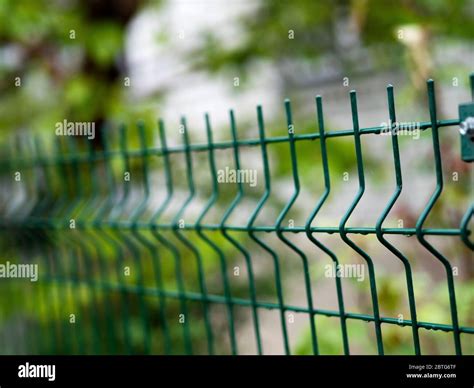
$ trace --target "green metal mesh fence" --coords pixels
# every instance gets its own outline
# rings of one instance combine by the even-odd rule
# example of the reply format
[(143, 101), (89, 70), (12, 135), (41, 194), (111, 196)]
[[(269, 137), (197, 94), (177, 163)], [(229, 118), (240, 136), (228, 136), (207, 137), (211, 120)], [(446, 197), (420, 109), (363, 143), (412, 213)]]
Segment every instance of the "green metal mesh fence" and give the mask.
[[(380, 135), (382, 126), (360, 128), (356, 92), (349, 92), (353, 127), (348, 130), (325, 131), (322, 97), (316, 97), (316, 124), (313, 133), (300, 134), (294, 129), (290, 101), (285, 101), (287, 131), (284, 136), (272, 137), (266, 135), (262, 109), (257, 106), (258, 138), (239, 139), (234, 113), (230, 113), (231, 141), (214, 141), (210, 121), (206, 114), (206, 143), (191, 143), (185, 119), (181, 121), (182, 144), (168, 146), (163, 121), (158, 126), (160, 146), (151, 145), (149, 138), (152, 131), (141, 124), (131, 130), (122, 125), (118, 134), (106, 128), (101, 131), (101, 143), (85, 142), (75, 137), (56, 137), (54, 143), (45, 144), (43, 137), (22, 136), (3, 148), (0, 166), (2, 179), (0, 224), (3, 258), (39, 264), (39, 282), (12, 280), (0, 284), (3, 316), (0, 320), (2, 353), (114, 354), (119, 353), (199, 354), (240, 353), (239, 345), (243, 342), (252, 343), (254, 353), (266, 354), (265, 346), (269, 336), (281, 341), (283, 354), (292, 354), (294, 347), (288, 314), (297, 314), (308, 331), (307, 341), (311, 353), (320, 354), (320, 343), (330, 333), (317, 327), (321, 319), (329, 318), (343, 354), (352, 354), (350, 322), (366, 322), (371, 328), (370, 338), (378, 354), (384, 354), (384, 329), (393, 326), (410, 329), (410, 353), (430, 354), (430, 347), (422, 348), (421, 332), (448, 333), (455, 353), (472, 352), (474, 328), (461, 324), (458, 316), (459, 302), (456, 297), (452, 261), (427, 240), (432, 236), (456, 237), (464, 249), (473, 250), (469, 225), (473, 212), (473, 204), (464, 210), (458, 228), (429, 228), (424, 224), (443, 192), (443, 165), (439, 131), (454, 130), (460, 123), (460, 119), (438, 120), (433, 80), (428, 82), (429, 121), (420, 123), (420, 129), (431, 133), (436, 187), (413, 227), (384, 227), (384, 223), (402, 192), (402, 173), (398, 134), (393, 130), (387, 140), (391, 145), (394, 178), (393, 193), (373, 227), (349, 226), (349, 220), (364, 194), (366, 187), (362, 138)], [(315, 308), (311, 262), (320, 260), (338, 265), (341, 257), (321, 239), (322, 235), (336, 235), (361, 259), (368, 272), (371, 313), (365, 314), (348, 310), (341, 277), (333, 277), (337, 309)], [(416, 295), (412, 267), (415, 258), (403, 253), (389, 237), (405, 236), (414, 244), (418, 243), (442, 265), (449, 298), (449, 309), (445, 312), (450, 324), (421, 321), (417, 319), (417, 300), (428, 295)], [(331, 192), (331, 154), (327, 146), (335, 137), (353, 140), (359, 190), (349, 203), (340, 203), (345, 211), (337, 226), (314, 226)], [(377, 258), (355, 238), (360, 235), (373, 237), (403, 265), (404, 282), (397, 285), (408, 301), (409, 319), (382, 315), (377, 286)], [(243, 148), (257, 156), (265, 187), (260, 196), (250, 198), (251, 212), (245, 223), (229, 222), (249, 198), (241, 180), (236, 179), (234, 196), (226, 195), (222, 206), (216, 154), (224, 149), (231, 152), (234, 171), (241, 171)], [(297, 145), (305, 143), (317, 148), (323, 173), (324, 189), (307, 207), (306, 222), (302, 225), (286, 226), (285, 220), (300, 193)], [(261, 222), (260, 217), (272, 193), (269, 146), (285, 143), (289, 148), (292, 194), (272, 223)], [(293, 267), (300, 272), (304, 291), (297, 306), (285, 301), (283, 254), (267, 237), (275, 238), (292, 252)], [(204, 204), (195, 205), (198, 194), (195, 174), (204, 169), (210, 174)], [(387, 92), (389, 119), (396, 122), (393, 87), (389, 85)], [(263, 279), (258, 261), (263, 254), (272, 259), (264, 271), (268, 276)], [(273, 298), (261, 298), (258, 291), (262, 282), (268, 283)], [(261, 323), (265, 312), (274, 312), (270, 333)], [(309, 251), (291, 237), (304, 235), (313, 248)], [(217, 209), (218, 222), (207, 222), (208, 215)], [(236, 273), (242, 279), (237, 287), (232, 283)], [(236, 264), (237, 257), (242, 259), (243, 275)], [(198, 209), (191, 223), (187, 212)], [(134, 145), (130, 138), (131, 131), (138, 135)], [(115, 147), (111, 139), (115, 134), (119, 136)], [(239, 329), (243, 320), (247, 323), (244, 330)], [(15, 307), (21, 306), (21, 314), (15, 313)], [(474, 79), (471, 75), (471, 87), (474, 93)], [(207, 159), (196, 164), (196, 157)]]

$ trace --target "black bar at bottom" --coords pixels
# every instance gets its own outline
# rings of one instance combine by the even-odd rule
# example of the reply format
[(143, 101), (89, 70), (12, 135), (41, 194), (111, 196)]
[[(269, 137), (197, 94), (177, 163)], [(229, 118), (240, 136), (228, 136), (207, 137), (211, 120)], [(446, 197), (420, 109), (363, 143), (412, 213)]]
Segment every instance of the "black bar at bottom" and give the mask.
[(237, 357), (225, 356), (32, 356), (0, 356), (0, 388), (23, 386), (87, 387), (92, 386), (127, 386), (131, 387), (152, 386), (180, 386), (186, 383), (196, 385), (224, 387), (228, 385), (246, 387), (258, 384), (267, 387), (271, 384), (285, 384), (317, 386), (343, 386), (350, 383), (352, 387), (390, 386), (459, 386), (474, 387), (474, 356), (425, 356), (421, 357), (409, 356), (349, 356), (320, 356), (316, 357), (300, 356), (287, 357), (281, 356), (241, 356)]

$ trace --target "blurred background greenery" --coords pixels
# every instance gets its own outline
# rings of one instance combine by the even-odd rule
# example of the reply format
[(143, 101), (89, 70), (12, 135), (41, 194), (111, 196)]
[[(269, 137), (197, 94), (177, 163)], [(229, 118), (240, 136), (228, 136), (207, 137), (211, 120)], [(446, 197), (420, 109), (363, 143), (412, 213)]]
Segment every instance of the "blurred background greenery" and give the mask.
[[(146, 147), (160, 147), (156, 118), (165, 118), (168, 145), (182, 145), (179, 123), (181, 113), (186, 115), (192, 143), (206, 143), (203, 112), (209, 112), (216, 142), (230, 139), (228, 108), (235, 107), (239, 139), (258, 137), (255, 106), (263, 104), (267, 136), (285, 135), (283, 98), (291, 98), (297, 134), (317, 132), (314, 95), (323, 95), (326, 131), (352, 128), (348, 91), (357, 89), (361, 127), (373, 127), (387, 121), (386, 84), (393, 83), (399, 120), (410, 122), (429, 121), (426, 94), (426, 79), (436, 79), (438, 119), (457, 119), (457, 104), (470, 100), (468, 77), (474, 62), (474, 5), (469, 0), (335, 1), (275, 1), (87, 0), (19, 1), (0, 1), (0, 137), (3, 159), (38, 153), (38, 141), (45, 156), (76, 151), (101, 153), (105, 146), (117, 151), (125, 141), (130, 151), (143, 147), (135, 122), (143, 120)], [(172, 353), (186, 352), (179, 298), (166, 297), (165, 306), (157, 293), (156, 262), (161, 262), (163, 290), (179, 291), (179, 260), (186, 291), (201, 293), (198, 260), (173, 232), (104, 230), (76, 231), (2, 228), (0, 260), (31, 260), (39, 263), (45, 281), (34, 284), (1, 280), (0, 353), (164, 353), (168, 340)], [(13, 185), (10, 177), (17, 166), (2, 162), (1, 218), (53, 217), (80, 222), (94, 219), (129, 220), (143, 204), (137, 219), (146, 221), (161, 208), (160, 222), (170, 223), (188, 196), (184, 155), (170, 154), (173, 199), (161, 210), (166, 197), (163, 158), (111, 158), (109, 163), (99, 160), (92, 166), (80, 161), (62, 166), (34, 166), (23, 171), (24, 186)], [(427, 131), (419, 139), (400, 137), (404, 190), (384, 226), (414, 227), (435, 186), (431, 133)], [(457, 228), (472, 199), (473, 171), (460, 159), (458, 132), (454, 126), (440, 129), (445, 188), (427, 223), (428, 227)], [(445, 272), (439, 262), (412, 237), (393, 236), (389, 239), (412, 261), (419, 321), (451, 324)], [(390, 137), (374, 136), (363, 137), (367, 192), (351, 219), (350, 226), (374, 226), (395, 186)], [(345, 136), (328, 140), (332, 193), (313, 225), (335, 227), (358, 189), (353, 139)], [(352, 239), (374, 257), (382, 316), (410, 319), (402, 264), (372, 236), (356, 235)], [(319, 144), (298, 141), (298, 168), (303, 190), (283, 224), (302, 226), (324, 189)], [(461, 326), (473, 327), (474, 305), (472, 252), (456, 237), (435, 237), (429, 239), (459, 270), (455, 280)], [(273, 193), (256, 223), (271, 226), (292, 194), (291, 166), (287, 142), (269, 145)], [(299, 234), (290, 238), (308, 254), (316, 308), (338, 310), (334, 280), (324, 277), (324, 265), (332, 261)], [(261, 236), (280, 256), (285, 299), (291, 305), (306, 307), (301, 262), (272, 234)], [(258, 301), (276, 302), (273, 260), (243, 232), (231, 234), (249, 251), (255, 271)], [(241, 149), (242, 167), (259, 169), (259, 185), (245, 188), (244, 199), (227, 223), (244, 226), (264, 190), (260, 153), (255, 147)], [(248, 273), (244, 257), (219, 233), (207, 234), (222, 250), (226, 258), (233, 297), (249, 298)], [(193, 154), (196, 195), (182, 218), (192, 224), (210, 196), (211, 185), (206, 152)], [(223, 295), (221, 265), (215, 250), (193, 232), (184, 232), (201, 256), (209, 294)], [(316, 316), (321, 354), (342, 354), (342, 345), (338, 318)], [(203, 304), (197, 300), (189, 300), (187, 323), (194, 353), (207, 352)], [(368, 281), (343, 280), (347, 311), (372, 314)], [(264, 353), (283, 352), (278, 311), (260, 309)], [(351, 352), (369, 354), (377, 352), (372, 323), (348, 321)], [(384, 342), (387, 354), (413, 354), (410, 328), (383, 324)], [(94, 122), (98, 131), (93, 141), (54, 138), (55, 123), (65, 121)], [(239, 352), (255, 353), (250, 307), (234, 309)], [(292, 352), (306, 354), (312, 350), (305, 314), (297, 314), (289, 328)], [(229, 353), (228, 324), (224, 305), (212, 305), (211, 320), (218, 353)], [(451, 334), (420, 329), (423, 353), (454, 353)], [(236, 185), (222, 184), (217, 204), (204, 222), (218, 224), (236, 193)], [(344, 263), (365, 263), (335, 235), (320, 236)], [(233, 166), (232, 149), (216, 151), (217, 167)], [(461, 335), (464, 353), (474, 353), (473, 335)], [(125, 292), (116, 285), (143, 286), (149, 291)], [(131, 172), (131, 182), (123, 181), (124, 170)], [(243, 269), (239, 276), (232, 274), (235, 267)], [(151, 195), (145, 197), (148, 177)], [(125, 267), (131, 268), (131, 276), (123, 275)], [(128, 127), (120, 133), (120, 122)], [(70, 323), (71, 313), (78, 321)]]

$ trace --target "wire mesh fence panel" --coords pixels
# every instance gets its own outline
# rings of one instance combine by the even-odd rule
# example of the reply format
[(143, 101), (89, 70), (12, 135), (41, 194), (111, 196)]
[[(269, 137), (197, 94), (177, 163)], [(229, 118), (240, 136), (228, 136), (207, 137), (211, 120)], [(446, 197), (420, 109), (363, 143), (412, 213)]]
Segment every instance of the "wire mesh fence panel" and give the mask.
[[(311, 133), (298, 133), (289, 99), (284, 102), (286, 121), (278, 136), (268, 135), (262, 108), (257, 106), (257, 137), (241, 137), (234, 112), (229, 113), (229, 140), (215, 140), (210, 117), (205, 115), (205, 142), (193, 143), (185, 118), (179, 124), (180, 144), (169, 145), (168, 131), (160, 120), (157, 130), (140, 122), (136, 127), (100, 128), (94, 142), (77, 136), (57, 136), (52, 139), (24, 133), (3, 145), (1, 161), (0, 221), (2, 254), (1, 283), (0, 349), (2, 353), (117, 354), (254, 354), (396, 353), (397, 335), (405, 340), (407, 353), (428, 354), (439, 351), (433, 344), (440, 337), (441, 352), (474, 353), (473, 299), (469, 284), (461, 285), (457, 278), (456, 252), (434, 243), (433, 238), (454, 239), (457, 251), (472, 259), (472, 186), (467, 188), (470, 202), (463, 210), (454, 200), (452, 206), (461, 214), (457, 227), (427, 226), (443, 193), (443, 147), (439, 133), (455, 130), (461, 123), (459, 118), (439, 120), (433, 80), (427, 83), (428, 121), (416, 122), (433, 156), (428, 167), (435, 180), (434, 188), (412, 226), (385, 226), (403, 191), (403, 171), (393, 86), (387, 86), (387, 108), (390, 126), (360, 126), (356, 91), (348, 93), (353, 126), (346, 130), (326, 130), (322, 96), (315, 99), (316, 117)], [(389, 144), (390, 194), (373, 226), (352, 225), (351, 221), (366, 193), (367, 164), (364, 140), (384, 135)], [(347, 200), (336, 203), (343, 214), (332, 226), (322, 224), (324, 208), (341, 187), (333, 184), (332, 163), (342, 155), (332, 153), (331, 141), (349, 140), (355, 169), (356, 192)], [(420, 320), (420, 302), (439, 297), (419, 285), (413, 266), (419, 262), (418, 254), (406, 248), (417, 244), (419, 251), (442, 269), (435, 276), (448, 301), (436, 320)], [(395, 288), (406, 305), (406, 314), (387, 315), (387, 289), (378, 276), (381, 255), (401, 265)], [(315, 157), (314, 170), (308, 173), (323, 184), (317, 195), (301, 199), (305, 188), (299, 164), (303, 145)], [(355, 311), (353, 299), (361, 293), (344, 277), (365, 277), (364, 313)], [(330, 292), (320, 291), (314, 265), (332, 269)], [(288, 172), (284, 185), (274, 185), (274, 163)], [(302, 222), (295, 224), (290, 217), (297, 201), (304, 201)], [(328, 298), (332, 299), (336, 308), (319, 307)], [(273, 204), (284, 186), (285, 199)], [(472, 166), (466, 163), (466, 174), (472, 177)], [(336, 247), (327, 238), (339, 238)], [(354, 264), (347, 264), (347, 256), (354, 257)], [(471, 86), (474, 95), (474, 76), (470, 76)], [(400, 246), (397, 238), (404, 238), (407, 242)], [(462, 296), (455, 292), (461, 286)]]

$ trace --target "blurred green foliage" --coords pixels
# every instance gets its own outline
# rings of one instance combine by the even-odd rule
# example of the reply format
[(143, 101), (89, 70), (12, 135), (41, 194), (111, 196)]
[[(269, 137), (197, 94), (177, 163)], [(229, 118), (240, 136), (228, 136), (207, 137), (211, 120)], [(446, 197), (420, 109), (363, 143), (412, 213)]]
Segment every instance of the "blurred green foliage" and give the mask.
[[(124, 85), (124, 78), (128, 73), (124, 57), (124, 44), (130, 22), (147, 6), (161, 5), (161, 1), (145, 1), (135, 0), (103, 2), (92, 0), (34, 1), (1, 0), (0, 8), (0, 141), (22, 128), (52, 135), (55, 122), (64, 120), (93, 121), (99, 126), (119, 121), (128, 123), (127, 148), (136, 150), (140, 145), (133, 123), (138, 118), (154, 124), (157, 111), (144, 101), (133, 101)], [(243, 32), (243, 40), (231, 48), (221, 40), (218, 31), (209, 30), (201, 38), (205, 42), (190, 55), (194, 68), (211, 73), (240, 71), (245, 78), (259, 60), (266, 60), (279, 67), (290, 61), (317, 63), (323, 55), (333, 54), (343, 70), (350, 72), (360, 59), (351, 50), (355, 45), (368, 46), (376, 53), (376, 71), (392, 66), (425, 81), (430, 68), (420, 71), (413, 47), (402, 44), (396, 33), (404, 26), (415, 26), (426, 35), (425, 45), (430, 49), (430, 42), (444, 38), (472, 45), (474, 30), (472, 1), (464, 0), (411, 0), (399, 2), (369, 0), (349, 1), (320, 1), (304, 0), (296, 2), (263, 0), (252, 13), (237, 20)], [(18, 306), (24, 306), (30, 321), (45, 333), (53, 333), (31, 347), (38, 352), (94, 352), (94, 345), (103, 349), (94, 321), (95, 313), (102, 330), (112, 337), (104, 348), (124, 352), (123, 322), (118, 317), (114, 333), (107, 330), (107, 318), (119, 316), (125, 305), (119, 289), (109, 291), (106, 285), (119, 283), (132, 287), (140, 279), (136, 271), (126, 278), (118, 278), (121, 268), (117, 260), (118, 250), (109, 240), (123, 241), (123, 234), (108, 229), (84, 240), (91, 248), (97, 248), (102, 254), (78, 257), (66, 249), (62, 257), (64, 268), (53, 267), (61, 281), (34, 285), (26, 290), (10, 282), (1, 290), (9, 302), (0, 304), (1, 316), (4, 322), (16, 316)], [(162, 322), (159, 316), (157, 297), (138, 292), (130, 297), (129, 321), (133, 352), (143, 352), (143, 324), (138, 306), (142, 297), (150, 313), (152, 352), (163, 352)], [(55, 166), (50, 167), (52, 178), (50, 206), (54, 211), (73, 200), (81, 200), (76, 189), (81, 186), (84, 193), (92, 194), (88, 166), (81, 164), (76, 175), (72, 169), (67, 172), (69, 188), (65, 194), (63, 176)], [(320, 167), (319, 148), (315, 142), (298, 146), (298, 165), (302, 180), (313, 183), (309, 189), (315, 197), (322, 192), (322, 179), (314, 173), (314, 167)], [(348, 138), (327, 141), (331, 172), (335, 176), (356, 169), (353, 142)], [(381, 303), (388, 314), (396, 315), (404, 297), (398, 289), (405, 290), (404, 277), (381, 276), (379, 286)], [(444, 289), (431, 289), (431, 282), (419, 280), (416, 295), (434, 295), (420, 303), (419, 308), (443, 320), (448, 309)], [(317, 317), (321, 353), (341, 354), (340, 332), (334, 318)], [(220, 269), (215, 253), (199, 238), (193, 235), (190, 239), (204, 257), (203, 263), (207, 278), (217, 294), (222, 295)], [(411, 353), (410, 330), (384, 324), (387, 353)], [(177, 291), (175, 264), (168, 250), (147, 230), (142, 236), (157, 245), (163, 266), (163, 289)], [(351, 344), (360, 352), (375, 351), (371, 325), (356, 321), (350, 325)], [(291, 173), (288, 143), (271, 147), (277, 157), (272, 160), (272, 177), (287, 183)], [(199, 291), (196, 263), (189, 251), (167, 234), (166, 238), (174, 242), (185, 261), (183, 273), (188, 290)], [(457, 283), (461, 322), (472, 316), (472, 280)], [(171, 334), (176, 353), (183, 353), (182, 330), (176, 319), (180, 310), (178, 299), (170, 299), (167, 314), (172, 320)], [(157, 289), (152, 267), (153, 255), (133, 240), (143, 266), (143, 285), (145, 289)], [(191, 318), (199, 323), (191, 325), (194, 344), (205, 352), (204, 329), (200, 304), (192, 301)], [(54, 231), (28, 238), (43, 249), (55, 240), (63, 248), (71, 246), (64, 233)], [(18, 254), (11, 246), (21, 246), (26, 238), (18, 230), (0, 239), (2, 253), (10, 258)], [(241, 256), (220, 235), (210, 234), (233, 266)], [(258, 278), (262, 297), (275, 296), (271, 270)], [(298, 134), (318, 132), (314, 118), (301, 117), (296, 126)], [(434, 337), (427, 345), (433, 353), (444, 353), (452, 337)], [(130, 162), (132, 172), (137, 178), (134, 188), (141, 189), (143, 184), (143, 160), (133, 158)], [(175, 187), (185, 188), (183, 160), (173, 162)], [(282, 117), (267, 119), (269, 136), (282, 136)], [(217, 314), (213, 323), (221, 341), (220, 350), (226, 351), (222, 315)], [(466, 199), (465, 186), (446, 191), (449, 201), (456, 202)], [(295, 348), (296, 354), (310, 353), (309, 332), (300, 338)], [(116, 157), (110, 164), (113, 177), (122, 178), (125, 160)], [(248, 298), (248, 282), (234, 284), (233, 297)], [(236, 192), (230, 187), (221, 191), (221, 212)], [(383, 175), (384, 169), (368, 155), (364, 155), (365, 166)], [(282, 208), (285, 198), (271, 196), (268, 207), (273, 210)], [(155, 145), (156, 127), (147, 126), (147, 146)], [(74, 283), (74, 277), (82, 279), (100, 277), (105, 284)], [(74, 310), (81, 325), (72, 326), (64, 319)], [(441, 221), (447, 206), (442, 204), (434, 210), (436, 222)], [(113, 149), (118, 149), (117, 131), (107, 138)], [(209, 181), (201, 180), (199, 188), (205, 197), (209, 192)], [(340, 32), (360, 38), (342, 43)], [(86, 261), (103, 265), (102, 269), (94, 267), (88, 275)], [(248, 238), (236, 233), (236, 238), (245, 246), (250, 245)], [(448, 80), (451, 70), (433, 69)], [(456, 159), (445, 149), (444, 157), (454, 165)], [(158, 36), (157, 43), (168, 44), (167, 35)], [(423, 159), (417, 168), (433, 169)], [(132, 263), (135, 258), (132, 248), (125, 259)], [(194, 169), (206, 170), (208, 165), (201, 161)], [(409, 104), (418, 96), (414, 94), (402, 99)], [(46, 256), (32, 258), (47, 266)], [(103, 141), (99, 136), (94, 147), (101, 150)], [(249, 322), (239, 315), (238, 324), (246, 326)], [(92, 218), (95, 208), (85, 213), (85, 220)], [(466, 70), (464, 66), (451, 65), (460, 73)], [(466, 353), (474, 351), (471, 343), (466, 346)], [(52, 144), (47, 144), (47, 151), (56, 152)], [(287, 264), (284, 271), (298, 270)], [(249, 196), (255, 198), (262, 193), (250, 192)], [(103, 178), (103, 165), (98, 163)], [(121, 202), (117, 191), (116, 203)], [(295, 39), (289, 39), (290, 30)]]

